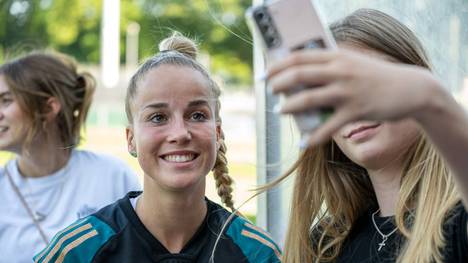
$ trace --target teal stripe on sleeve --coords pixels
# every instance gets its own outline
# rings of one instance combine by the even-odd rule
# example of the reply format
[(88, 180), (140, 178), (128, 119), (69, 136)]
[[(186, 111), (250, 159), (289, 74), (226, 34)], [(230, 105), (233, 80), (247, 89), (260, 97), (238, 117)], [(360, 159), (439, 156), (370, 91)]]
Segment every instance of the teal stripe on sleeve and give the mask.
[[(36, 262), (55, 262), (59, 257), (63, 257), (63, 262), (70, 263), (87, 262), (91, 262), (97, 252), (116, 232), (108, 225), (94, 216), (89, 216), (83, 223), (79, 224), (82, 230), (71, 236), (63, 235), (54, 242), (49, 245), (47, 253), (40, 257), (40, 261), (35, 257)], [(72, 229), (78, 230), (80, 227), (76, 227)], [(65, 232), (72, 233), (73, 230)]]
[[(253, 232), (258, 235), (262, 237), (271, 242), (278, 251), (281, 252), (281, 249), (271, 237), (269, 233), (267, 233), (264, 231), (261, 232), (255, 229), (256, 228), (260, 228), (247, 221), (244, 221), (244, 229), (248, 231)], [(254, 227), (249, 227), (252, 226)]]
[(233, 221), (226, 232), (226, 235), (230, 237), (233, 241), (242, 251), (250, 263), (280, 263), (280, 251), (278, 246), (271, 238), (256, 230), (245, 226), (247, 221), (237, 216)]
[(78, 220), (66, 228), (58, 232), (55, 235), (46, 247), (33, 258), (34, 262), (42, 262), (42, 260), (44, 260), (46, 254), (50, 253), (50, 251), (57, 243), (60, 239), (74, 231), (78, 228), (88, 223), (89, 216)]

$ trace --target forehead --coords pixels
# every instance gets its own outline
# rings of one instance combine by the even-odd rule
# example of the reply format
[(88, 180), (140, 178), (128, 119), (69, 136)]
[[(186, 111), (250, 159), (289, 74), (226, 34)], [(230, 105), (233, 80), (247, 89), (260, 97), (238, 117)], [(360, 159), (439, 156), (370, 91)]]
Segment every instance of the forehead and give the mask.
[(3, 75), (1, 73), (0, 76), (0, 93), (4, 93), (10, 91), (10, 90)]
[(198, 98), (203, 98), (208, 100), (212, 97), (209, 85), (209, 81), (197, 70), (187, 66), (169, 65), (161, 65), (149, 71), (139, 83), (135, 103), (140, 105), (144, 104), (148, 101), (177, 102), (189, 101)]

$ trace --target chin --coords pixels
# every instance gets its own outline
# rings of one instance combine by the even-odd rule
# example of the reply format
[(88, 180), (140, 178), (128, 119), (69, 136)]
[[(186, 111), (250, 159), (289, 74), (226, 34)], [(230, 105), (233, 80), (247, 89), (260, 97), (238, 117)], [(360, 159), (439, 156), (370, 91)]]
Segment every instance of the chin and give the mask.
[(166, 188), (172, 190), (170, 191), (179, 192), (186, 191), (191, 189), (196, 188), (200, 185), (204, 185), (205, 182), (199, 176), (189, 175), (187, 176), (177, 176), (177, 178), (173, 178), (165, 183)]
[(10, 152), (19, 153), (21, 147), (16, 146), (12, 146), (12, 145), (8, 143), (4, 143), (0, 142), (0, 151), (6, 151)]
[(365, 147), (367, 148), (360, 149), (356, 149), (353, 154), (350, 158), (352, 161), (365, 168), (378, 166), (378, 163), (381, 163), (382, 161), (387, 159), (385, 155), (386, 155), (386, 150), (380, 147)]

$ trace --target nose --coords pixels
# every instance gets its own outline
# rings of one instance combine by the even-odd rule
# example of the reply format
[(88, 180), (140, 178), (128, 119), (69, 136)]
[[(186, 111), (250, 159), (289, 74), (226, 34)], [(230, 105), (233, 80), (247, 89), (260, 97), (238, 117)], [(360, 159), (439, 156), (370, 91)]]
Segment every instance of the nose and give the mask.
[(172, 121), (171, 125), (171, 129), (169, 130), (169, 134), (167, 137), (168, 142), (173, 143), (179, 144), (183, 144), (189, 142), (192, 138), (192, 134), (189, 127), (186, 124), (183, 118), (177, 118)]

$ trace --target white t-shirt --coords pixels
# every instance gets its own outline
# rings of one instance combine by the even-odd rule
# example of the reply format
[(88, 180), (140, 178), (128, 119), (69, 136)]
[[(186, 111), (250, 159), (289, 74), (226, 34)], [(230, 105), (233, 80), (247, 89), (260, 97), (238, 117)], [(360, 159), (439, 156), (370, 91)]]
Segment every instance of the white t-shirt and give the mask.
[(123, 162), (116, 158), (109, 156), (81, 150), (73, 150), (69, 161), (65, 167), (53, 174), (45, 177), (35, 178), (24, 178), (19, 173), (16, 159), (9, 162), (0, 171), (0, 262), (15, 263), (32, 262), (32, 257), (44, 248), (45, 244), (27, 211), (14, 191), (5, 173), (7, 168), (15, 184), (21, 192), (31, 209), (45, 216), (40, 224), (49, 241), (58, 232), (80, 218), (84, 217), (113, 202), (123, 197), (127, 192), (141, 189), (138, 179), (134, 172)]

